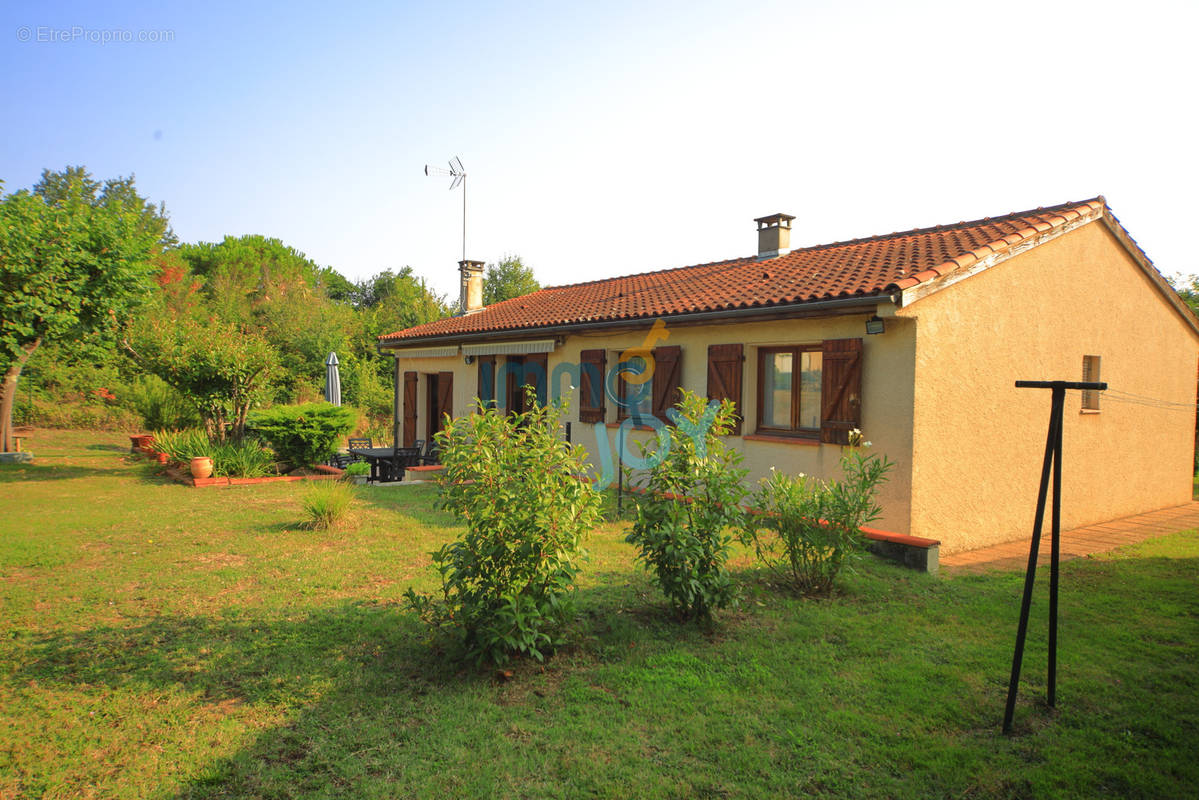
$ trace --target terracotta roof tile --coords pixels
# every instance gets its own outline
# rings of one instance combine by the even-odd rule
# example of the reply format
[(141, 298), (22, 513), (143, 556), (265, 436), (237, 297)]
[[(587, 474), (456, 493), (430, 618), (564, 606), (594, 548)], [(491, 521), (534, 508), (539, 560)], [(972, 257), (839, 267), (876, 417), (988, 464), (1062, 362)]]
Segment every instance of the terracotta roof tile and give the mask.
[(508, 331), (519, 331), (590, 322), (632, 320), (712, 311), (795, 305), (827, 299), (876, 296), (911, 287), (969, 265), (1089, 213), (1106, 211), (1102, 197), (995, 217), (797, 249), (786, 255), (761, 262), (755, 256), (542, 289), (532, 294), (488, 306), (476, 313), (439, 320), (379, 337), (383, 342), (412, 341), (437, 337), (470, 337)]

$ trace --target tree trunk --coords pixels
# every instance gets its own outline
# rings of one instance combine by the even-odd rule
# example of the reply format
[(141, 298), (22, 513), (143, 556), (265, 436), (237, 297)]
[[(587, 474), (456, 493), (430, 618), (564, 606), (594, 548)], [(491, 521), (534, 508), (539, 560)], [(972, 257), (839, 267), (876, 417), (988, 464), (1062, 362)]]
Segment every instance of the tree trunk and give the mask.
[(12, 431), (12, 411), (16, 401), (18, 380), (24, 365), (40, 345), (42, 341), (40, 336), (32, 342), (22, 346), (22, 352), (15, 362), (8, 367), (4, 377), (3, 383), (0, 387), (0, 452), (11, 452), (15, 450), (15, 444)]

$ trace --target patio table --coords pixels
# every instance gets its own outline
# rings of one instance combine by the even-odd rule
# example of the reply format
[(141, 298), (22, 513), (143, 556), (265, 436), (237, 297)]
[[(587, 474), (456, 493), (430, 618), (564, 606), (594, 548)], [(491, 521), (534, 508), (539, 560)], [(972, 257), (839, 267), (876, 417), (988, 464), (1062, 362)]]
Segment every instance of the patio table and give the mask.
[(348, 452), (365, 460), (370, 464), (371, 471), (369, 480), (373, 482), (380, 480), (402, 480), (404, 473), (405, 467), (416, 464), (419, 453), (418, 448), (373, 447), (375, 448), (351, 448)]

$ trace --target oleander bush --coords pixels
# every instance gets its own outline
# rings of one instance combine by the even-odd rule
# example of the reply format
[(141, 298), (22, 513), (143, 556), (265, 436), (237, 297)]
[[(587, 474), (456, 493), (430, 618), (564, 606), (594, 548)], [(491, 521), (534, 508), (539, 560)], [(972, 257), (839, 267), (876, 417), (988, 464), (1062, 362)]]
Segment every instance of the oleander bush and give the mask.
[(580, 479), (585, 471), (584, 450), (561, 439), (560, 428), (565, 406), (540, 407), (531, 393), (528, 412), (513, 415), (491, 407), (451, 421), (436, 437), (443, 469), (440, 479), (439, 506), (456, 512), (467, 529), (463, 535), (432, 554), (442, 582), (439, 599), (407, 590), (408, 604), (431, 626), (449, 637), (458, 657), (480, 663), (502, 664), (517, 654), (542, 660), (557, 646), (562, 623), (570, 616), (582, 551), (581, 539), (600, 519), (600, 495), (590, 483)]
[(732, 431), (735, 408), (731, 401), (709, 401), (687, 390), (669, 415), (676, 424), (669, 428), (669, 450), (640, 479), (635, 522), (626, 540), (639, 548), (638, 559), (651, 573), (679, 618), (710, 620), (714, 611), (736, 602), (736, 587), (726, 566), (735, 537), (729, 529), (741, 527), (743, 512), (740, 505), (747, 492), (742, 482), (748, 470), (739, 468), (741, 454), (726, 447), (720, 438)]
[[(779, 584), (800, 595), (826, 595), (831, 592), (839, 574), (848, 563), (864, 554), (866, 542), (860, 528), (878, 519), (882, 512), (875, 495), (893, 465), (888, 459), (873, 454), (867, 455), (859, 446), (850, 446), (843, 454), (840, 461), (843, 480), (822, 480), (803, 474), (792, 476), (774, 471), (761, 482), (751, 501), (754, 512), (745, 517), (744, 538), (752, 543), (759, 559), (773, 574)], [(860, 432), (855, 431), (850, 441), (860, 443)]]

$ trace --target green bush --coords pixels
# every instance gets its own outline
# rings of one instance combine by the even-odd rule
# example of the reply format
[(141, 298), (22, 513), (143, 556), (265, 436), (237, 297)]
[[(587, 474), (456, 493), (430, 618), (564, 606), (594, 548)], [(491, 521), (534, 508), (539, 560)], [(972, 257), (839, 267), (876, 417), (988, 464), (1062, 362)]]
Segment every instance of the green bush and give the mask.
[(758, 557), (774, 574), (780, 583), (798, 594), (823, 595), (830, 593), (838, 575), (847, 562), (863, 553), (865, 544), (860, 528), (877, 519), (881, 513), (875, 493), (893, 465), (884, 457), (863, 454), (857, 447), (850, 447), (841, 457), (842, 480), (824, 481), (803, 475), (789, 476), (775, 472), (762, 481), (753, 498), (755, 513), (746, 517), (745, 536), (753, 542)]
[(365, 462), (358, 461), (348, 464), (344, 470), (344, 474), (347, 476), (364, 476), (370, 474), (370, 466)]
[(301, 503), (308, 517), (306, 524), (314, 530), (328, 530), (336, 527), (344, 521), (356, 496), (354, 487), (341, 481), (329, 480), (311, 481), (302, 494)]
[(121, 403), (141, 416), (146, 430), (174, 430), (194, 427), (199, 425), (201, 421), (198, 413), (193, 405), (180, 393), (160, 378), (153, 375), (146, 375), (135, 378), (129, 385), (118, 392)]
[(334, 406), (328, 403), (309, 403), (299, 405), (283, 406), (252, 412), (247, 419), (248, 426), (271, 444), (280, 459), (297, 468), (325, 463), (335, 454), (342, 438), (351, 431), (356, 423), (357, 414), (352, 408)]
[(634, 526), (626, 540), (640, 548), (639, 559), (650, 570), (678, 616), (688, 619), (710, 619), (713, 611), (730, 605), (736, 598), (736, 589), (725, 567), (734, 538), (727, 529), (743, 524), (740, 503), (747, 493), (742, 481), (747, 471), (739, 468), (740, 454), (725, 447), (719, 437), (732, 431), (735, 408), (729, 400), (718, 405), (685, 390), (676, 410), (670, 412), (677, 425), (669, 428), (669, 451), (641, 482)]
[(557, 645), (560, 626), (571, 613), (575, 578), (579, 569), (581, 537), (599, 521), (600, 496), (593, 486), (580, 478), (585, 470), (583, 450), (559, 438), (564, 406), (540, 407), (530, 394), (530, 411), (512, 416), (492, 408), (451, 421), (437, 437), (442, 464), (440, 506), (455, 511), (467, 526), (467, 532), (432, 555), (442, 580), (440, 601), (407, 590), (408, 602), (426, 622), (455, 636), (463, 659), (501, 664), (517, 653), (541, 660)]
[(213, 443), (210, 448), (210, 456), (213, 460), (214, 475), (220, 477), (250, 478), (277, 475), (275, 454), (254, 437), (247, 436), (239, 441), (228, 440), (222, 443)]

